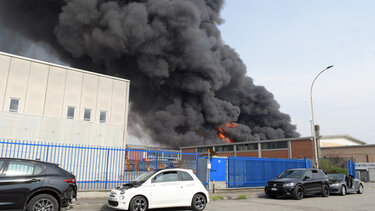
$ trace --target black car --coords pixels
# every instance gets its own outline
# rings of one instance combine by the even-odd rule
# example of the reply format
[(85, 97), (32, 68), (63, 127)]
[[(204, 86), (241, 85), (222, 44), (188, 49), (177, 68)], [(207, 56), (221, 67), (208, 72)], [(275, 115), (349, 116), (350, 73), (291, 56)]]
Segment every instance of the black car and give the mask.
[(285, 171), (278, 177), (269, 181), (268, 182), (265, 188), (265, 193), (268, 198), (285, 197), (292, 197), (298, 200), (303, 199), (304, 195), (311, 194), (320, 194), (324, 197), (328, 197), (330, 192), (329, 181), (327, 177), (322, 170), (318, 169), (290, 169)]
[(63, 207), (68, 206), (77, 199), (77, 188), (75, 176), (61, 168), (56, 164), (40, 161), (10, 158), (0, 158), (0, 210), (33, 210), (48, 211), (46, 210), (56, 211)]

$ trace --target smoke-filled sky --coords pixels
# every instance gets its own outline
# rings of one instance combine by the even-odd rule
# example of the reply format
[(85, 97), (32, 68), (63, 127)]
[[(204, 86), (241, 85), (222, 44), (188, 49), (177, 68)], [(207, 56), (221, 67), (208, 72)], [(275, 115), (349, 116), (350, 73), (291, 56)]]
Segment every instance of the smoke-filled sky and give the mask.
[(312, 0), (308, 1), (292, 0), (279, 1), (275, 0), (240, 0), (226, 2), (222, 14), (225, 23), (219, 27), (225, 42), (234, 48), (241, 56), (248, 69), (247, 75), (254, 77), (254, 83), (265, 85), (275, 96), (281, 107), (281, 111), (290, 114), (293, 123), (297, 125), (297, 130), (303, 136), (311, 136), (310, 124), (311, 114), (309, 96), (311, 82), (318, 73), (327, 66), (332, 64), (336, 67), (329, 70), (319, 77), (314, 86), (315, 122), (321, 125), (321, 135), (347, 134), (366, 142), (375, 144), (375, 135), (374, 131), (375, 123), (375, 82), (375, 15), (374, 11), (375, 1), (371, 0), (354, 1), (350, 0)]
[[(129, 127), (133, 134), (140, 137), (146, 133), (156, 142), (174, 147), (212, 143), (219, 143), (218, 130), (235, 142), (295, 137), (299, 135), (288, 114), (280, 112), (280, 107), (270, 92), (260, 84), (254, 85), (251, 73), (246, 76), (247, 69), (240, 57), (222, 38), (218, 25), (223, 23), (220, 13), (224, 5), (224, 0), (68, 0), (14, 0), (0, 2), (0, 31), (3, 35), (0, 40), (0, 50), (21, 55), (28, 55), (31, 44), (55, 55), (56, 59), (70, 66), (126, 78), (131, 80), (130, 100), (131, 104)], [(225, 128), (225, 124), (233, 123), (231, 127)]]

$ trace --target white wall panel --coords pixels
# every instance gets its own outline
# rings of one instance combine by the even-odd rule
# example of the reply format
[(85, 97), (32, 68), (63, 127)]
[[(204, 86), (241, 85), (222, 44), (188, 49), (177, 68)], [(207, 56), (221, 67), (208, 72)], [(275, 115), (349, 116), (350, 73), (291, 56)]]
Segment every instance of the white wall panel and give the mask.
[(72, 71), (63, 70), (67, 72), (67, 77), (65, 87), (65, 91), (63, 113), (62, 118), (66, 118), (66, 113), (68, 105), (69, 106), (74, 106), (75, 110), (74, 119), (79, 119), (80, 115), (80, 107), (82, 90), (83, 74), (83, 73)]
[(4, 106), (4, 100), (7, 84), (8, 77), (8, 73), (10, 66), (10, 62), (11, 58), (7, 56), (0, 55), (0, 108), (3, 108)]
[(29, 114), (42, 116), (43, 114), (43, 110), (45, 99), (45, 95), (47, 83), (48, 76), (49, 66), (42, 64), (36, 63), (32, 63), (31, 65), (28, 83), (27, 90), (27, 92), (25, 100), (25, 106), (24, 113)]
[(11, 61), (10, 69), (8, 78), (8, 82), (5, 100), (3, 110), (9, 110), (10, 100), (12, 98), (16, 98), (20, 99), (19, 104), (18, 112), (22, 112), (24, 111), (24, 107), (27, 87), (28, 82), (29, 72), (31, 62), (27, 61), (17, 58), (12, 58)]
[(81, 109), (81, 114), (79, 119), (82, 120), (84, 119), (84, 108), (91, 109), (91, 120), (89, 121), (94, 121), (96, 118), (96, 113), (97, 113), (96, 109), (97, 103), (98, 83), (98, 77), (93, 75), (85, 74), (83, 76), (83, 81), (81, 99), (81, 104), (80, 111)]
[(46, 98), (44, 109), (44, 116), (49, 117), (56, 117), (61, 118), (62, 114), (66, 115), (66, 110), (63, 111), (64, 91), (65, 91), (66, 71), (64, 71), (64, 69), (57, 67), (50, 67), (48, 77), (47, 89)]
[(96, 109), (97, 115), (96, 114), (95, 122), (99, 122), (99, 115), (98, 115), (101, 110), (103, 111), (107, 111), (106, 121), (107, 123), (111, 123), (111, 119), (110, 117), (111, 113), (112, 95), (112, 82), (113, 80), (106, 78), (99, 78), (99, 82), (98, 97)]

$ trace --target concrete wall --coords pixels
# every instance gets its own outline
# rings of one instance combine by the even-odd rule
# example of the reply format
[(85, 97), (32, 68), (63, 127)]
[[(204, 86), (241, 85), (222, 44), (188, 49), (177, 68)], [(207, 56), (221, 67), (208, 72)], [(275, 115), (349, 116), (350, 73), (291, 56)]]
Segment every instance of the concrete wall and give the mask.
[(368, 169), (369, 171), (369, 181), (371, 182), (375, 182), (375, 169)]
[(355, 162), (362, 163), (371, 162), (375, 162), (375, 145), (360, 145), (362, 146), (357, 146), (337, 147), (331, 147), (321, 148), (322, 156), (327, 157), (353, 157), (355, 160)]
[[(45, 141), (63, 143), (90, 144), (116, 146), (125, 146), (127, 125), (129, 90), (129, 81), (122, 79), (71, 68), (29, 59), (8, 54), (0, 53), (0, 126), (0, 137), (4, 138)], [(11, 99), (19, 99), (19, 107), (17, 112), (10, 112), (9, 108)], [(67, 107), (75, 107), (74, 119), (67, 119)], [(91, 117), (89, 121), (84, 120), (84, 109), (91, 109)], [(106, 111), (106, 122), (102, 124), (99, 120), (101, 111)]]

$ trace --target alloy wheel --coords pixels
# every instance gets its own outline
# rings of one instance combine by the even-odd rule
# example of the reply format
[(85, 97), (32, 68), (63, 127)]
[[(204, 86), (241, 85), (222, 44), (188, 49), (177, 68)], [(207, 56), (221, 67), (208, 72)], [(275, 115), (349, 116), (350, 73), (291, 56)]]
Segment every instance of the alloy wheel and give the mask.
[(342, 187), (341, 194), (344, 195), (346, 195), (346, 189), (343, 185)]
[(33, 209), (33, 211), (54, 211), (54, 205), (52, 201), (46, 198), (43, 198), (39, 200), (34, 204)]
[(206, 199), (201, 195), (200, 195), (196, 197), (194, 201), (194, 204), (195, 208), (196, 208), (200, 210), (204, 209), (206, 205)]
[(145, 211), (147, 208), (147, 202), (142, 198), (136, 198), (138, 199), (134, 200), (133, 205), (133, 210), (138, 211)]

